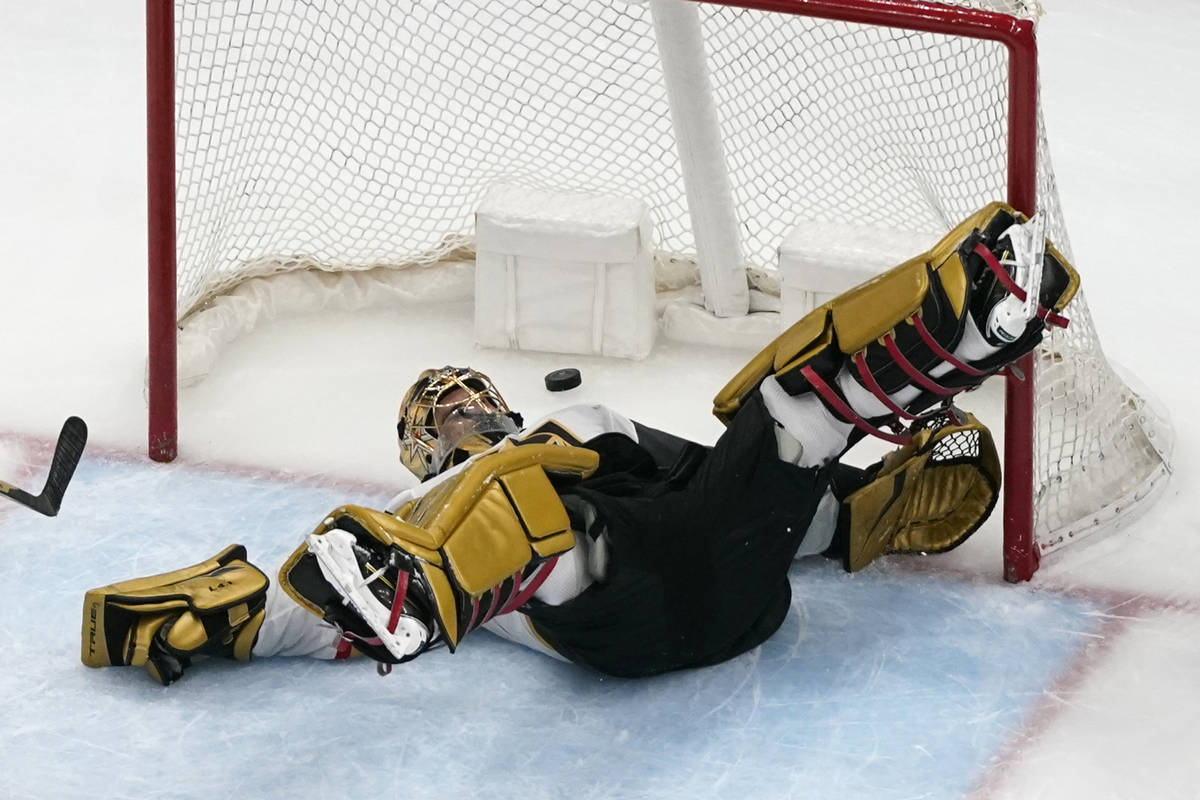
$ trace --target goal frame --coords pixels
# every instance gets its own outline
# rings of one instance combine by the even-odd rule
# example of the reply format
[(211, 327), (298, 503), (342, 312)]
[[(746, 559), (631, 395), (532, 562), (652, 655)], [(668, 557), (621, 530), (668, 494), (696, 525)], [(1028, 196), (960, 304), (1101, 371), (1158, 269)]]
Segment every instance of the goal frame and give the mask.
[[(170, 463), (178, 454), (176, 242), (175, 39), (174, 0), (146, 0), (147, 140), (148, 184), (148, 449), (151, 460)], [(708, 0), (711, 4), (992, 41), (1005, 46), (1008, 56), (1007, 163), (1007, 203), (1029, 216), (1037, 210), (1038, 52), (1034, 22), (998, 12), (947, 6), (915, 0)], [(1003, 546), (1004, 578), (1011, 582), (1028, 581), (1039, 566), (1040, 554), (1034, 535), (1034, 450), (1035, 378), (1034, 357), (1031, 353), (1016, 363), (1022, 378), (1012, 374), (1006, 379), (1003, 514), (1004, 542)]]

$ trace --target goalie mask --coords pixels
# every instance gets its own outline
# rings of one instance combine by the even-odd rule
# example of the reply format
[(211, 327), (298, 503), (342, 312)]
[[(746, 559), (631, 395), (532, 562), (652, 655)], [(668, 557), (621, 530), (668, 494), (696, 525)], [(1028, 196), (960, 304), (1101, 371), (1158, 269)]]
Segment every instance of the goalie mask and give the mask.
[(511, 410), (488, 376), (471, 368), (447, 367), (425, 370), (405, 393), (399, 412), (398, 428), (401, 462), (422, 481), (489, 448), (507, 436), (518, 431), (522, 423), (521, 416)]

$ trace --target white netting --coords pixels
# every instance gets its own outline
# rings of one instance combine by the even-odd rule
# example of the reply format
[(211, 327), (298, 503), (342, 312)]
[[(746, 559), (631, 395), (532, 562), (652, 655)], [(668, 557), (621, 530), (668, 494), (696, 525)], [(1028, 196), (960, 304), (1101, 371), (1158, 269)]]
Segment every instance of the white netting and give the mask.
[[(649, 6), (618, 0), (192, 0), (177, 3), (178, 289), (181, 318), (248, 277), (292, 269), (353, 270), (426, 264), (470, 251), (474, 208), (489, 185), (501, 181), (564, 191), (591, 191), (641, 198), (651, 206), (661, 257), (693, 258), (695, 247)], [(802, 219), (942, 231), (1006, 190), (1007, 53), (1000, 44), (706, 4), (699, 9), (744, 251), (750, 268), (771, 269), (780, 240)], [(1070, 332), (1056, 337), (1039, 369), (1039, 528), (1068, 529), (1107, 500), (1130, 493), (1162, 464), (1139, 423), (1146, 405), (1112, 374), (1099, 348), (1084, 301), (1078, 300)], [(1042, 136), (1039, 191), (1053, 241), (1070, 251)], [(1036, 18), (1041, 8), (1023, 0), (965, 0), (956, 4)], [(1081, 506), (1075, 480), (1082, 473), (1095, 492)]]
[[(180, 315), (231, 283), (301, 262), (339, 270), (435, 261), (470, 243), (474, 206), (488, 185), (503, 180), (572, 191), (591, 190), (642, 197), (654, 206), (661, 250), (690, 257), (694, 246), (649, 8), (644, 3), (510, 0), (503, 2), (337, 2), (333, 0), (226, 0), (177, 4)], [(801, 218), (895, 223), (895, 208), (905, 208), (906, 224), (923, 229), (945, 228), (989, 198), (1003, 196), (1005, 184), (1005, 53), (1000, 45), (929, 34), (907, 33), (706, 4), (701, 6), (706, 45), (749, 264), (770, 267), (780, 238)], [(962, 5), (1028, 7), (1000, 0)]]

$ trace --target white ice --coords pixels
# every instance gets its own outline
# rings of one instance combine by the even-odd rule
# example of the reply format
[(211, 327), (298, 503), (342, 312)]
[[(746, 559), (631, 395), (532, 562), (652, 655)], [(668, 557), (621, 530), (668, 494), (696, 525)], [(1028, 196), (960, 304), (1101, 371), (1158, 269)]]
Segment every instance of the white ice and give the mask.
[(0, 2), (0, 204), (4, 264), (0, 289), (0, 479), (39, 488), (48, 440), (69, 413), (87, 418), (93, 442), (60, 518), (48, 521), (10, 504), (0, 508), (0, 765), (0, 797), (282, 797), (499, 795), (543, 797), (1192, 798), (1200, 785), (1200, 501), (1200, 428), (1189, 417), (1197, 393), (1194, 229), (1196, 212), (1200, 7), (1186, 0), (1050, 0), (1040, 31), (1045, 114), (1073, 248), (1106, 353), (1133, 369), (1172, 413), (1176, 428), (1175, 473), (1166, 496), (1136, 525), (1055, 559), (1024, 587), (1002, 583), (996, 524), (954, 553), (921, 561), (894, 559), (855, 577), (819, 560), (793, 569), (794, 613), (765, 648), (719, 667), (640, 682), (607, 680), (483, 635), (378, 679), (369, 664), (276, 660), (246, 665), (205, 663), (165, 690), (137, 670), (88, 670), (78, 662), (78, 612), (85, 589), (198, 561), (235, 539), (271, 567), (337, 502), (383, 498), (402, 481), (392, 435), (397, 398), (421, 366), (470, 362), (494, 375), (513, 405), (535, 415), (560, 402), (540, 387), (543, 373), (565, 364), (581, 367), (585, 382), (567, 400), (605, 402), (639, 420), (707, 442), (720, 432), (706, 402), (749, 353), (661, 342), (643, 363), (477, 350), (470, 344), (470, 298), (441, 305), (275, 321), (229, 347), (206, 382), (181, 393), (182, 462), (166, 468), (144, 462), (145, 226), (142, 2)]

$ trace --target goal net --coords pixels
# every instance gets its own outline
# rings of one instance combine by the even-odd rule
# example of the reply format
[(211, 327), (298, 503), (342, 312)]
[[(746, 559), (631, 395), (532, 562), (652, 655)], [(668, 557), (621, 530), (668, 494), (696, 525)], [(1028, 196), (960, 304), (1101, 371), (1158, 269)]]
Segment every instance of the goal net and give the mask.
[[(176, 327), (213, 312), (226, 294), (254, 278), (284, 272), (394, 271), (472, 256), (473, 211), (489, 186), (503, 181), (533, 188), (630, 196), (650, 205), (661, 264), (696, 264), (710, 308), (721, 314), (744, 312), (745, 274), (770, 276), (781, 240), (799, 224), (812, 222), (942, 232), (992, 199), (1047, 215), (1049, 236), (1069, 258), (1070, 247), (1036, 105), (1035, 0), (966, 0), (941, 5), (889, 0), (750, 0), (704, 3), (675, 0), (165, 0), (150, 16), (151, 156), (152, 284), (161, 329), (151, 352), (152, 449), (165, 458), (174, 456), (174, 376)], [(1051, 335), (1035, 359), (1032, 433), (1009, 432), (1007, 475), (1034, 511), (1035, 522), (1006, 531), (1010, 579), (1029, 577), (1040, 553), (1126, 516), (1164, 482), (1172, 434), (1148, 401), (1119, 378), (1103, 355), (1082, 295), (1070, 307), (1071, 328)], [(740, 277), (722, 284), (713, 262), (730, 265)]]

